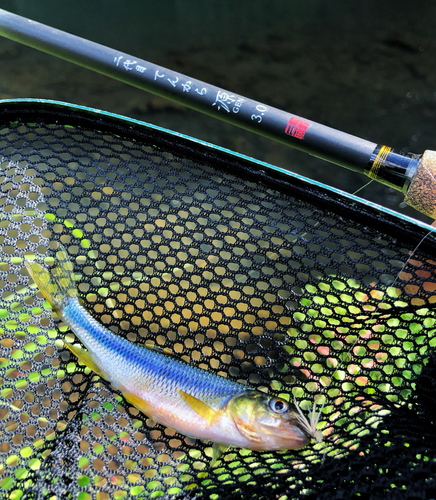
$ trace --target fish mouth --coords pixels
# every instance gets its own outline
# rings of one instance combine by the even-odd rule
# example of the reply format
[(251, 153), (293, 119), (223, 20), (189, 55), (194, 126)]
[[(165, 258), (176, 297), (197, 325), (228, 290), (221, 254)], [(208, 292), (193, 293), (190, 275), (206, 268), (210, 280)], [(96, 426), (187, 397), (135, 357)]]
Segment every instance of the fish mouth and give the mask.
[(298, 447), (300, 448), (305, 446), (309, 444), (312, 440), (313, 436), (309, 435), (305, 430), (300, 428), (300, 426), (298, 426), (298, 428), (301, 432), (301, 438), (300, 443)]
[(284, 450), (295, 449), (299, 449), (309, 444), (311, 440), (309, 436), (301, 429), (293, 424), (289, 423), (285, 426), (283, 426), (281, 432), (275, 434), (271, 434), (271, 439), (269, 443), (271, 449)]
[(287, 419), (282, 421), (279, 425), (267, 425), (264, 423), (259, 427), (252, 429), (248, 436), (247, 429), (237, 429), (247, 438), (260, 450), (280, 450), (299, 449), (307, 445), (311, 442), (311, 436), (308, 436), (304, 429), (293, 419)]
[(299, 423), (292, 422), (294, 423), (289, 423), (287, 431), (283, 433), (284, 440), (285, 440), (292, 444), (292, 449), (298, 449), (303, 447), (307, 445), (311, 442), (311, 436), (307, 434), (306, 430), (299, 425)]

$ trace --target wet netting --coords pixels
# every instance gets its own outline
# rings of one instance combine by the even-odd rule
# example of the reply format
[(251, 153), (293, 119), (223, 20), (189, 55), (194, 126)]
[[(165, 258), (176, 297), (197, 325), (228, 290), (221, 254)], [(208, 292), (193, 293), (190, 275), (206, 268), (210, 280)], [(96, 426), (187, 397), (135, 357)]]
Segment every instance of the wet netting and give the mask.
[[(319, 498), (434, 498), (436, 494), (436, 395), (435, 240), (425, 227), (363, 204), (335, 192), (188, 139), (105, 114), (45, 103), (4, 103), (0, 115), (0, 297), (0, 499), (55, 499), (242, 498), (264, 499)], [(79, 362), (62, 343), (69, 329), (51, 317), (51, 309), (28, 276), (23, 257), (35, 254), (39, 260), (53, 256), (61, 242), (73, 259), (81, 298), (96, 320), (137, 344), (155, 344), (194, 365), (298, 403), (307, 416), (314, 401), (324, 405), (318, 426), (325, 438), (300, 450), (269, 452), (229, 449), (211, 468), (211, 444), (180, 435), (140, 414), (113, 387)]]

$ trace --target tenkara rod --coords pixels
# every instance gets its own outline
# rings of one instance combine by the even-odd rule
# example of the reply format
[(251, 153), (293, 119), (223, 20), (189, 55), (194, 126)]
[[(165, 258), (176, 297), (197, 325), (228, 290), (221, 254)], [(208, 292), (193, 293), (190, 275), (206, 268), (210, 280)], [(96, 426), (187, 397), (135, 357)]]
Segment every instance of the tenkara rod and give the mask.
[(405, 201), (417, 210), (436, 219), (436, 197), (434, 187), (436, 183), (436, 152), (426, 151), (422, 156), (398, 151), (386, 146), (371, 142), (272, 107), (121, 52), (0, 9), (0, 35), (95, 71), (218, 118), (253, 132), (286, 144), (333, 163), (367, 175), (371, 178), (401, 191), (405, 194)]

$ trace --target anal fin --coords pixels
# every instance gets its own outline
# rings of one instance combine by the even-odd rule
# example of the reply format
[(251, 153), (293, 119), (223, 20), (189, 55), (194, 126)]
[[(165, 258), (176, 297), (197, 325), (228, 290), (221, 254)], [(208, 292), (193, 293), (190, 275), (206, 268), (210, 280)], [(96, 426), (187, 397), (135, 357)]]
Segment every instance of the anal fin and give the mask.
[(123, 396), (127, 401), (144, 414), (150, 418), (153, 418), (153, 413), (150, 406), (145, 400), (138, 396), (130, 392), (121, 390)]

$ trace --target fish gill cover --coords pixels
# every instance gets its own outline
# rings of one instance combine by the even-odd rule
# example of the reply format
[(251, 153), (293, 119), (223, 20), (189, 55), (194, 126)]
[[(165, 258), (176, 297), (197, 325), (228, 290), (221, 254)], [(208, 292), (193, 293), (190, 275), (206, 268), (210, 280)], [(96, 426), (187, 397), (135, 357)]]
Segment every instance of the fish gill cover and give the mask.
[[(16, 499), (201, 498), (251, 498), (260, 499), (384, 497), (427, 498), (436, 495), (435, 359), (436, 331), (434, 306), (436, 285), (433, 235), (411, 254), (425, 233), (422, 228), (292, 180), (278, 180), (223, 155), (152, 132), (106, 122), (101, 116), (96, 126), (81, 118), (56, 111), (0, 123), (1, 173), (0, 262), (0, 498)], [(31, 288), (23, 259), (28, 255), (49, 262), (61, 243), (67, 249), (77, 273), (79, 294), (95, 318), (121, 336), (139, 344), (154, 343), (196, 366), (293, 401), (308, 415), (314, 401), (323, 406), (318, 427), (325, 439), (297, 451), (257, 452), (233, 448), (224, 453), (216, 465), (211, 467), (211, 444), (180, 435), (142, 415), (106, 382), (80, 363), (62, 344), (68, 328), (52, 319), (50, 307), (36, 288)]]

